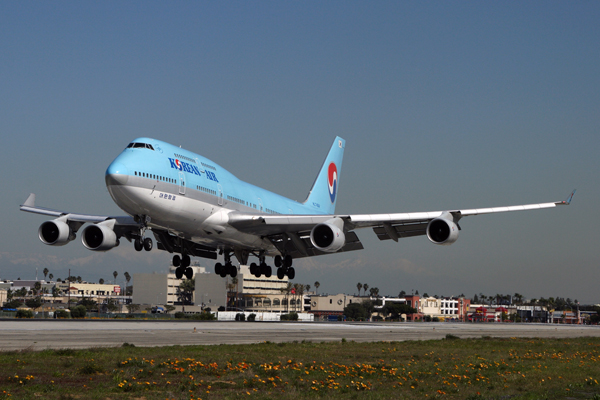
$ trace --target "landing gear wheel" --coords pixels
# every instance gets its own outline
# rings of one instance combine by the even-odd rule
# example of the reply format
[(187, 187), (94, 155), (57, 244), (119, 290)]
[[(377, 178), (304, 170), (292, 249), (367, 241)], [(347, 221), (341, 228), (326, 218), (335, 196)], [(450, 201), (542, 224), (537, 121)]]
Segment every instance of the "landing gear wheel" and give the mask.
[(185, 267), (185, 272), (184, 272), (187, 279), (192, 279), (193, 277), (193, 269), (191, 267), (187, 267), (186, 269)]
[(283, 260), (283, 266), (286, 268), (290, 268), (292, 265), (292, 257), (290, 255), (286, 255)]
[(252, 275), (256, 275), (257, 269), (258, 269), (258, 265), (255, 263), (251, 263), (250, 266), (250, 272)]
[(181, 259), (179, 255), (174, 255), (172, 261), (173, 266), (175, 267), (179, 267), (181, 264)]
[(181, 267), (177, 267), (179, 268), (176, 268), (175, 273), (177, 279), (182, 279), (184, 270), (185, 269)]
[(277, 271), (277, 276), (279, 280), (280, 278), (280, 280), (284, 279), (285, 275), (285, 270), (283, 268), (279, 268)]
[(183, 255), (181, 263), (182, 268), (183, 267), (189, 267), (190, 263), (191, 263), (191, 259), (190, 259), (189, 255)]
[(221, 268), (220, 275), (223, 279), (224, 278), (228, 275), (230, 268), (231, 263), (227, 263)]
[(140, 251), (142, 250), (143, 246), (142, 240), (140, 238), (136, 238), (134, 241), (134, 246), (135, 250), (139, 252)]
[(143, 246), (146, 251), (151, 251), (153, 247), (153, 243), (151, 238), (145, 238), (143, 241)]
[(230, 266), (229, 275), (233, 278), (237, 276), (237, 269), (234, 265), (230, 264)]
[(221, 272), (223, 268), (223, 265), (220, 263), (216, 263), (215, 266), (215, 274), (221, 275)]
[(260, 272), (261, 274), (266, 276), (268, 272), (269, 267), (268, 267), (266, 263), (265, 264), (264, 262), (260, 264)]
[(295, 277), (295, 271), (293, 267), (290, 267), (287, 272), (287, 275), (290, 280), (293, 280)]
[(268, 278), (272, 276), (272, 268), (269, 266), (267, 266), (265, 270), (265, 274), (264, 272), (266, 278)]
[(281, 267), (282, 263), (282, 257), (279, 255), (278, 255), (274, 257), (274, 263), (277, 268)]

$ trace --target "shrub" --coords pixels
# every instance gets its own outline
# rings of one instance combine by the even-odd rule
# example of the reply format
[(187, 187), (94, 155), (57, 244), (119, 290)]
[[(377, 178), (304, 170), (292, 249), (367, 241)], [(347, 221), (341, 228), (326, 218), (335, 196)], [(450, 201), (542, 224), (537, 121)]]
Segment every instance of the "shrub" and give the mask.
[(42, 304), (41, 296), (40, 298), (39, 296), (34, 298), (28, 299), (25, 302), (26, 306), (33, 309), (39, 308)]
[(85, 318), (86, 314), (86, 307), (82, 305), (78, 305), (80, 306), (76, 306), (70, 309), (72, 318)]
[(185, 313), (180, 311), (174, 314), (174, 317), (177, 319), (181, 319), (185, 318)]
[(298, 319), (298, 314), (294, 312), (287, 314), (283, 314), (280, 316), (280, 320), (285, 321), (297, 321)]
[(245, 314), (243, 313), (239, 313), (237, 314), (236, 315), (235, 320), (238, 321), (243, 321), (241, 322), (245, 321)]
[(24, 304), (20, 301), (16, 299), (4, 303), (4, 308), (15, 309), (16, 309)]
[(16, 314), (16, 318), (33, 318), (34, 315), (32, 310), (19, 309)]
[(188, 317), (188, 318), (196, 320), (200, 320), (207, 321), (215, 320), (217, 318), (212, 313), (206, 312), (200, 312), (202, 313), (195, 314)]
[(247, 321), (252, 322), (254, 322), (256, 319), (256, 314), (254, 313), (252, 313), (248, 315)]
[(66, 319), (70, 318), (70, 314), (68, 311), (64, 310), (58, 310), (54, 312), (56, 313), (55, 314), (56, 318), (65, 319)]

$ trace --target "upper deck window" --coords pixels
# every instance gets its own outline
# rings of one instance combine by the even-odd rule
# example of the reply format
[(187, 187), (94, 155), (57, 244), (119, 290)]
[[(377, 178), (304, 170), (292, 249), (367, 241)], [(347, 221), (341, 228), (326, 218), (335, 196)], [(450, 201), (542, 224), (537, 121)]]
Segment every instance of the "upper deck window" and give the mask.
[(153, 146), (149, 144), (143, 143), (132, 142), (126, 147), (129, 148), (146, 148), (154, 151), (154, 150)]

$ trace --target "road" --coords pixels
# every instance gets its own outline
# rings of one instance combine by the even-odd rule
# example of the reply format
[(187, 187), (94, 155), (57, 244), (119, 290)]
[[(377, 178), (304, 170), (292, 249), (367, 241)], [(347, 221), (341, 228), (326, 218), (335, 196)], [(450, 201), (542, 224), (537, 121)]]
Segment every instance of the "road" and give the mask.
[(600, 326), (579, 326), (540, 324), (486, 323), (419, 323), (291, 322), (239, 322), (163, 321), (49, 320), (11, 320), (0, 320), (0, 351), (29, 349), (34, 350), (69, 348), (112, 347), (128, 343), (138, 346), (199, 345), (234, 344), (246, 344), (267, 341), (276, 342), (309, 341), (314, 342), (346, 340), (360, 342), (420, 340), (440, 339), (450, 334), (463, 338), (492, 337), (536, 337), (541, 338), (600, 337)]

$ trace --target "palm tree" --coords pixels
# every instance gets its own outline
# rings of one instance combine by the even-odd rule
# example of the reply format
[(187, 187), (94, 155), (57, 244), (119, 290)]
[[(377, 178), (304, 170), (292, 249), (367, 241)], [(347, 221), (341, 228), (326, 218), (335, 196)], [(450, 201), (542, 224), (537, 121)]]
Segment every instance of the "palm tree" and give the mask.
[(48, 277), (51, 282), (54, 276), (53, 275), (53, 274), (50, 273)]
[(44, 268), (43, 271), (44, 277), (46, 278), (49, 272), (48, 268)]
[(366, 283), (363, 284), (363, 289), (366, 296), (367, 289), (368, 291), (369, 285)]
[(177, 293), (178, 300), (182, 302), (183, 304), (188, 305), (192, 303), (193, 295), (195, 288), (195, 279), (194, 278), (190, 279), (184, 279), (177, 288)]
[[(290, 282), (288, 282), (286, 286), (280, 289), (281, 292), (285, 295), (286, 301), (286, 312), (289, 312), (289, 296), (293, 287), (293, 284)], [(317, 286), (318, 282), (315, 282), (315, 286), (319, 287)]]
[(306, 284), (305, 287), (305, 291), (308, 292), (310, 291), (311, 286), (310, 284)]
[(316, 294), (318, 294), (318, 289), (320, 285), (320, 284), (317, 280), (314, 284), (316, 290)]
[[(302, 295), (304, 290), (304, 285), (303, 285), (299, 283), (295, 283), (294, 286), (294, 291), (295, 297), (300, 297), (300, 299)], [(298, 299), (296, 302), (296, 307), (295, 305), (296, 311), (298, 308)]]
[(105, 281), (103, 280), (105, 279), (100, 278), (99, 280), (99, 284), (103, 285)]
[(360, 298), (360, 293), (363, 286), (362, 283), (357, 283), (357, 287), (359, 296)]
[(304, 310), (304, 300), (303, 296), (305, 287), (303, 284), (299, 284), (299, 286), (297, 292), (298, 295), (300, 299), (300, 312), (303, 312)]
[(237, 302), (238, 296), (238, 287), (239, 281), (237, 276), (232, 278), (232, 284), (231, 282), (232, 287), (235, 291), (234, 298), (235, 304), (234, 306), (236, 309), (237, 312), (238, 304), (238, 300)]
[(116, 279), (118, 275), (118, 272), (116, 271), (113, 272), (114, 279), (114, 283), (116, 286)]
[(124, 276), (126, 280), (127, 284), (129, 284), (129, 283), (131, 279), (131, 278), (130, 274), (126, 271), (124, 274)]
[(226, 284), (228, 296), (228, 302), (227, 302), (232, 308), (236, 308), (237, 306), (235, 300), (237, 297), (236, 289), (238, 282), (238, 278), (234, 277), (231, 282), (230, 284), (228, 279)]
[(129, 293), (128, 292), (127, 288), (129, 287), (129, 283), (131, 279), (131, 278), (130, 274), (126, 271), (124, 272), (124, 276), (126, 280), (125, 294)]

